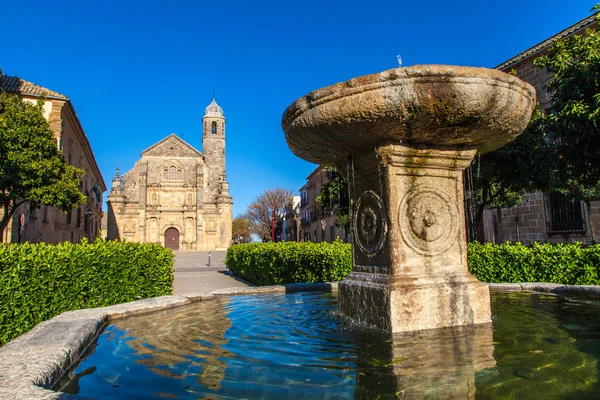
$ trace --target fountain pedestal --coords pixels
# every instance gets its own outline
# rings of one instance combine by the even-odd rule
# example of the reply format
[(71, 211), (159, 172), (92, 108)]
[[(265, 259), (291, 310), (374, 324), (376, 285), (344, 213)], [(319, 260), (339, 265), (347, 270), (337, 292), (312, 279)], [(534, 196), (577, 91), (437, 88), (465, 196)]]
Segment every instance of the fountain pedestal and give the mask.
[(472, 150), (416, 148), (390, 142), (376, 147), (372, 153), (349, 159), (347, 169), (351, 184), (350, 191), (352, 202), (352, 229), (354, 260), (353, 271), (339, 286), (339, 301), (341, 313), (355, 320), (393, 332), (409, 331), (453, 326), (491, 323), (489, 290), (486, 284), (480, 282), (467, 271), (467, 253), (465, 236), (462, 171), (469, 165), (476, 151)]
[(335, 165), (349, 179), (353, 244), (353, 272), (339, 286), (339, 311), (355, 320), (395, 332), (491, 323), (489, 289), (468, 273), (462, 174), (476, 153), (495, 150), (519, 135), (529, 122), (535, 102), (535, 89), (512, 75), (489, 69), (435, 65), (423, 65), (391, 70), (357, 78), (317, 90), (297, 100), (284, 113), (282, 124), (288, 145), (295, 154), (309, 161), (323, 165)]

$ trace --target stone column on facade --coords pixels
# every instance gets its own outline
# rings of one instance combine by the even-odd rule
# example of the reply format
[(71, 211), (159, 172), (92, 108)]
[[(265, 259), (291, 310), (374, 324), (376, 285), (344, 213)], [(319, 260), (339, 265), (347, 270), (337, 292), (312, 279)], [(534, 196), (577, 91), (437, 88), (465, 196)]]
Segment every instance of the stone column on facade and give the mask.
[(491, 323), (489, 288), (468, 273), (467, 263), (462, 171), (468, 166), (477, 151), (491, 151), (507, 143), (523, 131), (532, 115), (535, 97), (534, 88), (515, 77), (498, 71), (479, 68), (428, 65), (396, 69), (354, 79), (315, 91), (297, 100), (284, 113), (282, 124), (288, 144), (294, 153), (309, 161), (323, 165), (335, 165), (349, 179), (353, 252), (353, 269), (348, 278), (339, 284), (339, 311), (354, 320), (394, 332)]
[(197, 163), (196, 166), (196, 197), (195, 201), (196, 207), (196, 237), (195, 250), (201, 250), (205, 249), (204, 238), (203, 210), (204, 196), (204, 164)]
[(220, 186), (220, 193), (217, 199), (218, 206), (218, 210), (220, 217), (219, 229), (217, 233), (219, 235), (218, 242), (219, 243), (218, 247), (224, 249), (228, 248), (231, 244), (232, 236), (232, 210), (233, 200), (229, 193), (229, 186), (227, 181), (223, 180)]
[(147, 174), (148, 164), (144, 162), (139, 162), (138, 167), (138, 189), (139, 211), (140, 209), (139, 218), (138, 236), (137, 241), (140, 242), (146, 242), (146, 217), (147, 195)]
[(107, 199), (108, 212), (107, 219), (107, 239), (112, 240), (114, 239), (121, 240), (119, 225), (121, 221), (120, 215), (125, 196), (122, 191), (122, 184), (118, 166), (116, 169), (115, 176), (112, 181), (112, 187)]

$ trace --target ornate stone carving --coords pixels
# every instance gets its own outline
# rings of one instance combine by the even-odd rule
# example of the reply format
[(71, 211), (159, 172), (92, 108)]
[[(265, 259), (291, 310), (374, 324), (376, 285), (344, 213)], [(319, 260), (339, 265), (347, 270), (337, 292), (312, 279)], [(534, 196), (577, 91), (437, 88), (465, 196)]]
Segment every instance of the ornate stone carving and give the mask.
[(399, 223), (402, 236), (406, 244), (417, 253), (424, 255), (435, 255), (445, 251), (457, 240), (458, 228), (457, 217), (459, 210), (456, 203), (442, 191), (431, 186), (417, 186), (407, 193), (401, 201), (399, 212)]
[(361, 251), (370, 256), (374, 255), (380, 251), (386, 239), (387, 229), (385, 208), (381, 199), (375, 192), (368, 190), (361, 194), (356, 204), (355, 211), (353, 217), (353, 225), (355, 241)]
[(171, 194), (165, 198), (165, 200), (164, 204), (168, 207), (178, 207), (183, 205), (183, 200), (182, 195), (178, 194)]

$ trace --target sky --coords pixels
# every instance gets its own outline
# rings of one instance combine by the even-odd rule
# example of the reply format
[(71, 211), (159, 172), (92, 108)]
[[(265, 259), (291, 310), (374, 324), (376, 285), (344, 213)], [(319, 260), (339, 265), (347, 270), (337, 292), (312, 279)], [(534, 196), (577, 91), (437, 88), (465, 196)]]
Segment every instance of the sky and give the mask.
[(234, 216), (241, 214), (255, 198), (269, 188), (286, 188), (297, 192), (316, 166), (297, 157), (288, 148), (280, 125), (283, 111), (296, 99), (324, 86), (397, 67), (397, 55), (401, 55), (404, 66), (420, 64), (448, 64), (492, 68), (588, 16), (595, 0), (508, 0), (501, 2), (466, 0), (444, 1), (264, 1), (110, 1), (41, 1), (5, 1), (0, 8), (3, 15), (0, 39), (0, 66), (6, 75), (17, 76), (69, 97), (80, 119), (108, 188), (118, 165), (122, 173), (132, 168), (144, 150), (173, 132), (200, 151), (202, 147), (202, 116), (214, 93), (226, 117), (226, 165)]

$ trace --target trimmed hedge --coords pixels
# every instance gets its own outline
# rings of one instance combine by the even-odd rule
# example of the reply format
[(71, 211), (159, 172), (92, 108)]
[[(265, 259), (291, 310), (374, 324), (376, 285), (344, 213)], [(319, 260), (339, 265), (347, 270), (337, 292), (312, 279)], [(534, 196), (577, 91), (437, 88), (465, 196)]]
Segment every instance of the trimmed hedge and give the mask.
[(147, 298), (172, 294), (174, 253), (160, 245), (98, 240), (94, 243), (71, 244), (66, 242), (56, 245), (44, 244), (0, 244), (0, 345), (28, 331), (36, 325), (65, 311), (106, 306)]
[(600, 245), (582, 247), (580, 243), (570, 244), (542, 244), (535, 242), (530, 246), (525, 246), (519, 243), (514, 244), (506, 243), (499, 245), (488, 243), (483, 244), (476, 242), (468, 243), (468, 261), (469, 271), (481, 281), (498, 283), (537, 282), (546, 282), (571, 285), (600, 285), (600, 278), (598, 270), (600, 263)]
[(241, 278), (258, 285), (271, 285), (301, 282), (327, 282), (343, 280), (352, 270), (352, 254), (350, 245), (337, 241), (332, 243), (290, 242), (241, 244), (230, 247), (227, 252), (225, 262), (229, 270)]

